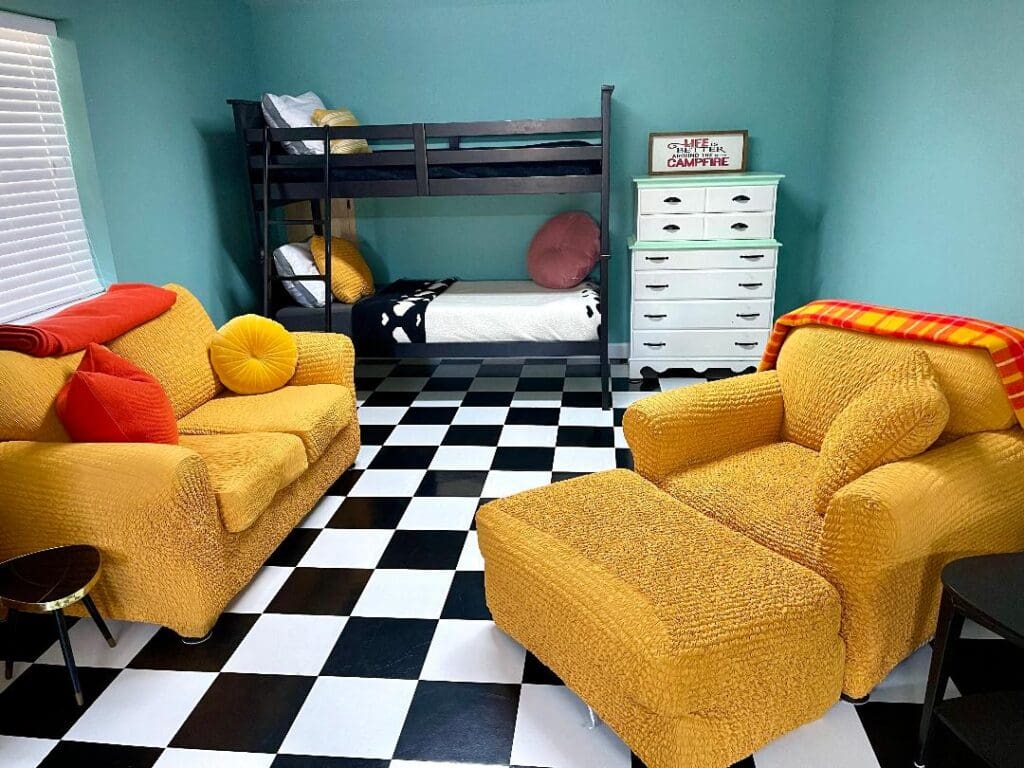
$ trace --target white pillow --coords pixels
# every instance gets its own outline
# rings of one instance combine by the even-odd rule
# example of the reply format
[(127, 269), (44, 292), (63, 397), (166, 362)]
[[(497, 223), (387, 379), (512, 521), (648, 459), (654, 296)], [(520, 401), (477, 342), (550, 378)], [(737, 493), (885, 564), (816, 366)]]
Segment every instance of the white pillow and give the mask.
[[(309, 243), (291, 243), (280, 246), (273, 252), (274, 265), (278, 275), (282, 277), (289, 277), (297, 275), (319, 275), (310, 251)], [(285, 281), (281, 282), (285, 289), (301, 307), (323, 307), (325, 300), (325, 283), (321, 281)]]
[[(311, 115), (314, 110), (325, 108), (321, 99), (311, 90), (298, 96), (264, 94), (261, 103), (265, 120), (271, 128), (295, 128), (314, 127)], [(294, 154), (323, 154), (323, 142), (315, 140), (282, 142), (288, 152)]]

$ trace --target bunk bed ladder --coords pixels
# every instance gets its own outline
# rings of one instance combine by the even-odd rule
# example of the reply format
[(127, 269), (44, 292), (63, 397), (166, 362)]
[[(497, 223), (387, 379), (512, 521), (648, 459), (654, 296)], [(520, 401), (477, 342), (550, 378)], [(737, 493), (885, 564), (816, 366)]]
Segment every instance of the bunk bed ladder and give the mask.
[(600, 373), (602, 384), (602, 409), (607, 410), (612, 407), (612, 398), (610, 388), (609, 332), (609, 273), (610, 247), (609, 224), (610, 192), (610, 137), (611, 97), (613, 86), (605, 84), (602, 88), (601, 103), (601, 153), (602, 173), (600, 197), (601, 243), (601, 257), (599, 269), (599, 298), (601, 319), (598, 331), (600, 350)]
[(313, 201), (310, 201), (311, 217), (307, 219), (286, 218), (272, 218), (271, 213), (270, 196), (271, 170), (276, 167), (271, 162), (272, 132), (266, 125), (263, 129), (262, 152), (262, 246), (260, 250), (263, 272), (263, 315), (271, 318), (273, 314), (271, 286), (274, 281), (285, 282), (280, 276), (275, 276), (272, 260), (271, 241), (270, 234), (272, 225), (311, 225), (320, 231), (324, 237), (325, 265), (323, 275), (296, 275), (288, 277), (288, 281), (324, 282), (325, 286), (324, 317), (324, 332), (333, 332), (333, 319), (332, 306), (333, 302), (332, 279), (331, 234), (332, 218), (330, 188), (330, 178), (331, 164), (329, 127), (324, 126), (323, 196), (318, 213), (312, 210)]

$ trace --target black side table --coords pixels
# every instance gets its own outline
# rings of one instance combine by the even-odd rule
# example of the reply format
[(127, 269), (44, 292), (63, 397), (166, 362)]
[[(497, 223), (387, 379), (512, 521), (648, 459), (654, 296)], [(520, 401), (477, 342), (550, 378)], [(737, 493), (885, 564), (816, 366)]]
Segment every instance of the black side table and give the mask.
[[(84, 700), (62, 610), (80, 599), (111, 648), (117, 644), (88, 593), (99, 579), (101, 568), (101, 555), (99, 550), (89, 545), (72, 545), (43, 550), (13, 558), (0, 564), (0, 604), (9, 610), (8, 622), (12, 641), (17, 611), (36, 613), (51, 613), (55, 616), (59, 640), (77, 702), (82, 707)], [(5, 656), (5, 678), (12, 678), (12, 660), (9, 654)]]
[(1024, 553), (971, 557), (951, 562), (942, 572), (943, 589), (927, 689), (922, 716), (917, 766), (927, 766), (936, 719), (967, 747), (990, 766), (1010, 768), (1024, 765), (1024, 692), (1015, 691), (975, 694), (942, 701), (949, 678), (951, 659), (966, 617), (1019, 646), (1024, 648)]

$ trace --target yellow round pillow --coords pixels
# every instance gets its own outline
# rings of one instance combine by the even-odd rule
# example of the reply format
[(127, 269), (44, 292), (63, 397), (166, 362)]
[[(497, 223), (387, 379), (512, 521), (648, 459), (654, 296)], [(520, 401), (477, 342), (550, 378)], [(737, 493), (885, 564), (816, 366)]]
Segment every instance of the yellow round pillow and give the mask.
[(285, 385), (292, 377), (297, 366), (298, 352), (294, 338), (280, 323), (258, 315), (249, 314), (234, 318), (221, 327), (211, 342), (210, 355), (212, 367), (223, 385), (229, 390), (238, 394), (257, 394), (273, 391)]

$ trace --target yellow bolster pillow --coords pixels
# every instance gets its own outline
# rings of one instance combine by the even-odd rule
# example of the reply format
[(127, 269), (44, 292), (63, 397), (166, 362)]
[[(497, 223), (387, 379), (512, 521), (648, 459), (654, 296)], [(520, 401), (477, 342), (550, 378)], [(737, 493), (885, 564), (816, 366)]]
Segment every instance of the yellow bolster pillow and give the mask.
[(210, 353), (211, 365), (223, 385), (232, 392), (245, 395), (269, 392), (284, 386), (294, 375), (298, 359), (297, 345), (293, 337), (280, 323), (257, 315), (249, 314), (234, 318), (220, 328), (211, 342)]
[[(355, 127), (361, 125), (350, 110), (344, 109), (316, 109), (311, 114), (311, 120), (315, 126), (348, 127)], [(335, 139), (330, 141), (330, 150), (332, 154), (349, 154), (370, 153), (371, 149), (366, 139)]]

